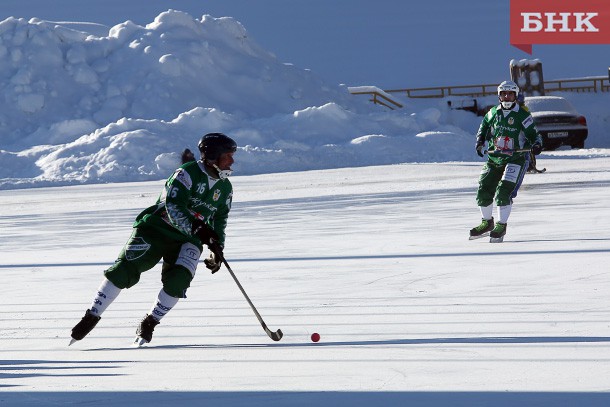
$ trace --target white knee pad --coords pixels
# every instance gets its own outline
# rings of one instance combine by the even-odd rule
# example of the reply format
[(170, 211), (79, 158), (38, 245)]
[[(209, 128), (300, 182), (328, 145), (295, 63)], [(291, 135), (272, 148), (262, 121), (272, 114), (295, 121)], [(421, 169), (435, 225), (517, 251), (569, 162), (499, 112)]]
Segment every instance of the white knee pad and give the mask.
[(189, 270), (193, 277), (195, 276), (196, 270), (201, 253), (198, 247), (191, 243), (186, 242), (182, 246), (179, 254), (175, 264), (182, 266)]

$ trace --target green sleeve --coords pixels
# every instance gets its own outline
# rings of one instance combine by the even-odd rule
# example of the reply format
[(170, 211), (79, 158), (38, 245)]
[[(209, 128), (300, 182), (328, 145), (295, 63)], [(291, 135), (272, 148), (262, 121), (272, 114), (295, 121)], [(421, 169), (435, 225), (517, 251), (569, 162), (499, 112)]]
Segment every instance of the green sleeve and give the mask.
[(233, 196), (232, 186), (229, 180), (222, 180), (222, 194), (223, 200), (214, 214), (210, 222), (211, 226), (218, 235), (219, 237), (219, 242), (224, 248), (226, 236), (226, 229), (228, 222), (228, 218), (232, 203), (232, 194)]
[(532, 116), (528, 111), (526, 116), (522, 123), (524, 135), (530, 146), (536, 143), (542, 144), (542, 138), (537, 129)]
[(488, 136), (491, 125), (492, 118), (495, 116), (495, 108), (492, 108), (484, 117), (480, 125), (476, 136), (478, 138), (477, 139), (482, 136), (485, 140), (489, 140)]
[(192, 226), (195, 216), (189, 208), (189, 204), (193, 188), (195, 184), (193, 177), (193, 171), (189, 171), (185, 168), (181, 167), (169, 178), (165, 185), (164, 194), (165, 206), (170, 224), (177, 230), (187, 236), (191, 236)]

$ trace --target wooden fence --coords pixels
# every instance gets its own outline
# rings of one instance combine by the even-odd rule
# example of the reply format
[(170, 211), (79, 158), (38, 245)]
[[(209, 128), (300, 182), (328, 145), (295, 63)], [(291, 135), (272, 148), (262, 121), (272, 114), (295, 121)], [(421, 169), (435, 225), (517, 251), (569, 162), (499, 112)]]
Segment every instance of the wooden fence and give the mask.
[[(351, 92), (353, 94), (368, 94), (373, 97), (370, 100), (375, 104), (380, 104), (392, 109), (394, 109), (386, 103), (388, 98), (382, 94), (400, 94), (409, 98), (441, 98), (450, 96), (471, 97), (479, 97), (497, 94), (497, 84), (480, 84), (476, 85), (452, 86), (386, 90), (379, 92), (371, 90), (367, 91)], [(598, 76), (600, 77), (593, 77), (569, 79), (551, 80), (544, 81), (545, 94), (556, 92), (610, 92), (610, 77)], [(397, 106), (399, 102), (391, 101), (395, 107), (403, 107)]]
[(369, 100), (375, 104), (379, 104), (384, 106), (392, 110), (396, 108), (402, 108), (403, 106), (400, 102), (394, 99), (391, 95), (384, 91), (374, 86), (363, 86), (359, 87), (349, 87), (348, 90), (351, 94), (358, 95), (369, 95), (372, 97)]

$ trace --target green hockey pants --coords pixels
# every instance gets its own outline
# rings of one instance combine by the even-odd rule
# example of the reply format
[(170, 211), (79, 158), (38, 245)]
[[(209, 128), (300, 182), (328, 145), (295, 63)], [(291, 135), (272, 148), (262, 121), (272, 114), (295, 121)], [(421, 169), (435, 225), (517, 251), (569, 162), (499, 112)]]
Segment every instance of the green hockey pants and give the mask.
[(517, 195), (518, 190), (521, 185), (527, 169), (527, 162), (519, 164), (517, 163), (511, 163), (499, 165), (489, 161), (484, 164), (479, 177), (479, 185), (476, 197), (478, 206), (485, 207), (493, 203), (495, 198), (496, 206), (504, 206), (512, 204), (513, 200)]
[(177, 298), (186, 298), (186, 291), (189, 287), (195, 273), (202, 249), (190, 243), (177, 241), (164, 236), (151, 227), (139, 227), (134, 229), (131, 236), (113, 265), (104, 272), (106, 278), (119, 288), (129, 288), (137, 284), (142, 273), (153, 268), (163, 258), (161, 277), (164, 291), (171, 296)]

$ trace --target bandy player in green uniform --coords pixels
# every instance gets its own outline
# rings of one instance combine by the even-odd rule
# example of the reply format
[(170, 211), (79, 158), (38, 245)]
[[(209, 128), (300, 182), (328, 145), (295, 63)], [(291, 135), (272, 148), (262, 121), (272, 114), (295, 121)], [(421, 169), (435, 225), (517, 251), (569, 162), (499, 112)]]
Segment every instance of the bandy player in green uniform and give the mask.
[[(476, 152), (481, 158), (488, 150), (488, 159), (481, 171), (476, 199), (482, 216), (482, 221), (480, 225), (470, 230), (470, 240), (489, 235), (491, 242), (502, 242), (507, 229), (507, 222), (511, 212), (513, 200), (516, 196), (529, 164), (529, 150), (535, 155), (541, 154), (542, 146), (542, 139), (536, 128), (531, 114), (517, 103), (519, 92), (518, 86), (513, 81), (504, 81), (497, 88), (500, 104), (491, 108), (489, 112), (485, 115), (477, 133)], [(498, 222), (494, 224), (493, 211), (494, 198), (497, 208)]]
[(105, 277), (98, 290), (91, 305), (80, 322), (72, 330), (70, 344), (85, 337), (97, 324), (106, 308), (114, 301), (122, 290), (134, 286), (139, 280), (142, 273), (152, 268), (162, 259), (161, 281), (163, 286), (157, 298), (137, 329), (136, 343), (140, 345), (151, 341), (154, 328), (185, 294), (194, 276), (204, 245), (211, 249), (210, 257), (204, 260), (206, 267), (214, 273), (221, 268), (227, 222), (232, 200), (232, 185), (228, 178), (232, 171), (231, 166), (234, 162), (233, 155), (238, 147), (235, 141), (221, 133), (210, 133), (203, 136), (198, 145), (202, 160), (184, 163), (166, 182), (163, 191), (155, 204), (141, 212), (135, 220), (132, 234), (115, 263), (104, 272)]

